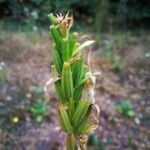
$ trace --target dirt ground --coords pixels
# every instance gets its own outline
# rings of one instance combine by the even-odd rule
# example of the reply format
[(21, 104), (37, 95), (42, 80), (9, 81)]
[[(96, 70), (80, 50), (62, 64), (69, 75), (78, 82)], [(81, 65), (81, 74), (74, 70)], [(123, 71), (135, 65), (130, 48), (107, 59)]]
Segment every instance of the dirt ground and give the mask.
[[(55, 95), (54, 90), (52, 85), (48, 88), (48, 92), (40, 94), (33, 90), (35, 87), (44, 86), (47, 80), (51, 79), (51, 66), (53, 62), (51, 57), (50, 48), (51, 43), (49, 37), (46, 32), (36, 33), (8, 33), (2, 32), (0, 38), (0, 62), (3, 67), (4, 74), (1, 78), (0, 83), (0, 150), (62, 150), (65, 144), (65, 133), (61, 130), (57, 121), (56, 114), (57, 97)], [(112, 43), (113, 47), (123, 58), (125, 65), (121, 71), (114, 70), (112, 67), (112, 61), (102, 58), (101, 55), (102, 48), (99, 46), (94, 46), (91, 61), (93, 71), (100, 72), (100, 74), (97, 78), (97, 83), (95, 88), (96, 96), (95, 94), (96, 101), (101, 111), (99, 117), (100, 122), (97, 130), (89, 138), (95, 142), (90, 142), (89, 139), (88, 149), (101, 150), (101, 149), (112, 150), (146, 150), (150, 149), (150, 100), (150, 60), (148, 49), (149, 49), (150, 37), (148, 36), (142, 36), (128, 35), (120, 41), (112, 35), (106, 35), (104, 39)], [(28, 110), (29, 107), (36, 102), (38, 98), (47, 99), (49, 100), (48, 107), (48, 114), (40, 124), (36, 122), (34, 118)], [(129, 101), (132, 105), (135, 113), (134, 117), (128, 117), (116, 111), (116, 104), (125, 101)], [(20, 119), (17, 123), (12, 123), (12, 118), (16, 116)]]

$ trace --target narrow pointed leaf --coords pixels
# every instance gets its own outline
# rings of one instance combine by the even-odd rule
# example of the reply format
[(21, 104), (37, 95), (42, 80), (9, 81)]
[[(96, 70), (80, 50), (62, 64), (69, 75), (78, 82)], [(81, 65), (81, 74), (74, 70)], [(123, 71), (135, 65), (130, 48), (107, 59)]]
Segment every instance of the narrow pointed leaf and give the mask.
[(80, 45), (73, 53), (73, 55), (75, 55), (82, 49), (91, 45), (95, 42), (94, 40), (91, 40), (87, 41)]

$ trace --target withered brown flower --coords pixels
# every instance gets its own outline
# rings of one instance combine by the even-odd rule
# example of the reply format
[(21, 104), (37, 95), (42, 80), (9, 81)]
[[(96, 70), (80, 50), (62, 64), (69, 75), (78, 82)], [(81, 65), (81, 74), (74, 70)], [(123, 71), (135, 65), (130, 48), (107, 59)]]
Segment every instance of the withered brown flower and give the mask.
[(69, 11), (66, 15), (63, 15), (60, 13), (56, 15), (56, 19), (57, 19), (60, 30), (61, 33), (63, 37), (66, 37), (67, 35), (68, 30), (72, 27), (73, 23), (73, 15), (71, 15), (73, 14), (69, 15)]

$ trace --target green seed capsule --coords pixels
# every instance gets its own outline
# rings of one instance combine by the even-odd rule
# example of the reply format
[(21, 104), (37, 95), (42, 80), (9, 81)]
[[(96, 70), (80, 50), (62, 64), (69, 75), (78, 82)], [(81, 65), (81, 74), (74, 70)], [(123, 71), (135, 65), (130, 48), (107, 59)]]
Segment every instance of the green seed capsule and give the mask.
[[(50, 31), (53, 39), (55, 43), (57, 48), (60, 50), (61, 50), (62, 46), (62, 40), (60, 35), (58, 31), (57, 30), (56, 26), (52, 25), (50, 27)], [(61, 53), (61, 52), (60, 51), (60, 53)]]
[(68, 37), (68, 31), (67, 26), (61, 26), (60, 29), (61, 38), (62, 36), (63, 38)]
[(58, 97), (61, 102), (61, 103), (65, 103), (66, 101), (65, 97), (64, 97), (61, 86), (61, 80), (59, 79), (60, 80), (55, 81), (55, 85), (56, 93)]
[(56, 25), (58, 22), (55, 16), (51, 13), (48, 15), (48, 18), (51, 24), (52, 24)]
[(85, 133), (83, 134), (88, 134), (94, 131), (98, 126), (98, 124), (94, 123), (96, 124), (93, 124), (85, 126), (84, 130), (80, 132), (82, 133), (81, 134)]
[(63, 94), (64, 94), (66, 99), (69, 100), (71, 98), (73, 98), (73, 84), (72, 75), (70, 63), (66, 62), (64, 62), (63, 66), (61, 79), (61, 83)]
[(75, 48), (75, 44), (77, 40), (78, 36), (78, 33), (75, 32), (70, 36), (69, 43), (70, 56), (72, 56), (73, 52)]
[(75, 109), (75, 102), (73, 98), (70, 98), (69, 101), (69, 106), (68, 104), (69, 108), (68, 110), (69, 112), (69, 116), (72, 121), (72, 117), (74, 113)]
[(59, 115), (60, 121), (64, 128), (67, 132), (72, 132), (72, 126), (68, 115), (64, 105), (60, 104), (62, 105), (59, 105), (58, 113)]
[(76, 126), (80, 124), (84, 118), (88, 110), (91, 103), (89, 102), (91, 101), (85, 100), (80, 100), (78, 103), (76, 110), (73, 116), (73, 124)]
[(80, 85), (79, 87), (75, 88), (74, 93), (74, 100), (77, 101), (81, 99), (82, 93), (84, 86), (84, 84)]
[(60, 125), (63, 130), (67, 132), (67, 128), (63, 122), (62, 118), (59, 111), (58, 110), (58, 114), (57, 117), (58, 115), (58, 120)]
[(59, 74), (60, 75), (61, 75), (62, 69), (62, 60), (58, 51), (55, 45), (54, 45), (52, 49), (52, 53), (54, 62), (56, 69)]
[(70, 58), (69, 45), (69, 43), (67, 38), (64, 38), (62, 41), (62, 53), (63, 61), (68, 61)]
[(85, 68), (83, 64), (83, 59), (81, 59), (77, 60), (74, 64), (72, 69), (73, 75), (74, 88), (75, 86), (76, 88), (83, 79), (85, 75)]
[(86, 112), (85, 116), (80, 124), (75, 128), (75, 132), (80, 135), (81, 133), (85, 134), (84, 133), (89, 125), (90, 122), (89, 122), (91, 118), (91, 114), (92, 108), (93, 105), (91, 104), (88, 109), (87, 114)]

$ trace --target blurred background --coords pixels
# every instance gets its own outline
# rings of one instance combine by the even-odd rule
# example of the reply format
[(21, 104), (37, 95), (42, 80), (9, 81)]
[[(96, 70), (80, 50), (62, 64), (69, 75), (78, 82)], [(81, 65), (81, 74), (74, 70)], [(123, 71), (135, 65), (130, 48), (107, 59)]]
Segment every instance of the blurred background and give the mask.
[[(56, 111), (57, 99), (52, 84), (48, 89), (47, 93), (44, 92), (45, 82), (51, 78), (51, 66), (53, 63), (51, 56), (51, 41), (49, 33), (49, 24), (47, 16), (51, 11), (53, 14), (69, 12), (73, 14), (75, 22), (72, 31), (78, 31), (82, 37), (83, 34), (90, 35), (96, 42), (93, 48), (91, 63), (93, 72), (98, 72), (101, 74), (97, 78), (95, 90), (96, 103), (100, 106), (101, 112), (99, 118), (100, 121), (98, 129), (90, 135), (88, 143), (88, 149), (99, 150), (146, 150), (150, 149), (150, 93), (150, 15), (150, 1), (146, 0), (54, 0), (0, 0), (0, 150), (62, 150), (64, 146), (66, 136), (59, 126), (56, 116)], [(83, 52), (86, 62), (87, 51)]]

